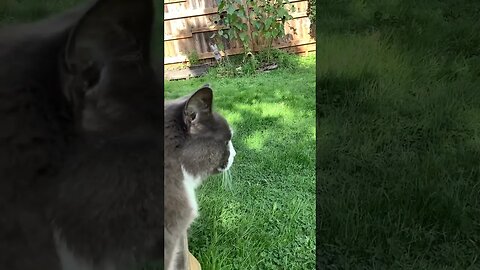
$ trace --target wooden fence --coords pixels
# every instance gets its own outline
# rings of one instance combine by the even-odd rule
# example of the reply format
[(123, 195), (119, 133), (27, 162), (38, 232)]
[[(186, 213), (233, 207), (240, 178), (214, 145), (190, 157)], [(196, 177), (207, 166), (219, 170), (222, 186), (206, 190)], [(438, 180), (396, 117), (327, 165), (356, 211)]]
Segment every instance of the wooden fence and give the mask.
[[(195, 52), (200, 61), (208, 61), (214, 59), (213, 51), (209, 45), (211, 40), (210, 37), (221, 27), (225, 27), (218, 24), (218, 5), (217, 0), (164, 0), (164, 64), (166, 69), (188, 62), (188, 56)], [(295, 53), (307, 53), (315, 50), (315, 40), (309, 36), (310, 26), (310, 21), (307, 14), (307, 8), (308, 2), (305, 0), (291, 0), (289, 5), (295, 7), (295, 12), (291, 13), (293, 19), (288, 22), (285, 27), (286, 37), (274, 41), (273, 47), (282, 48)], [(244, 53), (243, 48), (240, 42), (229, 42), (225, 51), (228, 55), (232, 55)], [(260, 40), (252, 40), (253, 51), (259, 51), (264, 47)]]

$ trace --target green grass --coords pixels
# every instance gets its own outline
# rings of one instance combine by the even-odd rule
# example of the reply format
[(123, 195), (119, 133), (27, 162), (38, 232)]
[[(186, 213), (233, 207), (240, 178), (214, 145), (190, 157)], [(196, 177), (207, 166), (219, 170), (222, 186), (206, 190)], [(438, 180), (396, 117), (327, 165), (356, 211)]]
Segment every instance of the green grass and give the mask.
[(317, 76), (318, 113), (317, 118), (317, 172), (318, 182), (317, 197), (318, 263), (319, 269), (480, 269), (480, 44), (479, 1), (419, 1), (407, 0), (345, 1), (323, 1), (319, 10), (317, 46), (318, 57)]
[(184, 81), (165, 82), (165, 97), (170, 99), (189, 94), (206, 83), (210, 83), (214, 91), (214, 107), (227, 118), (234, 131), (233, 143), (237, 151), (236, 159), (232, 168), (232, 188), (224, 185), (221, 176), (212, 177), (201, 186), (198, 193), (200, 209), (200, 216), (193, 225), (190, 231), (190, 250), (199, 260), (203, 269), (209, 270), (244, 269), (315, 269), (315, 127), (315, 57), (298, 58), (296, 67), (279, 69), (271, 72), (237, 78), (216, 78), (213, 73), (206, 77)]

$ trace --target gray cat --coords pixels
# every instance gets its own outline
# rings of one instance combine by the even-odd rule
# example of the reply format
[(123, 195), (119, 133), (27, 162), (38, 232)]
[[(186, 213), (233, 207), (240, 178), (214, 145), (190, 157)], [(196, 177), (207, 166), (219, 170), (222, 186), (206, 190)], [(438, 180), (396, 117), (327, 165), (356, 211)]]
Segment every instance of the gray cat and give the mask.
[(194, 189), (199, 186), (205, 178), (211, 175), (226, 172), (232, 165), (236, 153), (232, 143), (232, 132), (226, 120), (218, 114), (212, 111), (213, 94), (210, 86), (206, 85), (192, 95), (165, 103), (165, 125), (164, 158), (165, 162), (164, 203), (165, 210), (164, 221), (165, 269), (170, 270), (176, 269), (181, 270), (187, 269), (186, 247), (185, 242), (187, 230), (192, 222), (198, 215), (198, 207)]

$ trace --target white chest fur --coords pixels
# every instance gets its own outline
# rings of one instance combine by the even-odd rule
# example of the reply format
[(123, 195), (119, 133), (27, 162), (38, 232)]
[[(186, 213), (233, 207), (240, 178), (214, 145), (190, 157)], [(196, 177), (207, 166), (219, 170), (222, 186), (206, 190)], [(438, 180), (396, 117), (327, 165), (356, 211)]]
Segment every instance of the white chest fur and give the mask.
[(191, 208), (192, 208), (193, 214), (193, 218), (199, 217), (198, 216), (198, 203), (196, 197), (195, 190), (201, 183), (201, 177), (195, 176), (187, 172), (182, 165), (183, 179), (183, 185), (184, 185), (187, 196), (188, 203)]

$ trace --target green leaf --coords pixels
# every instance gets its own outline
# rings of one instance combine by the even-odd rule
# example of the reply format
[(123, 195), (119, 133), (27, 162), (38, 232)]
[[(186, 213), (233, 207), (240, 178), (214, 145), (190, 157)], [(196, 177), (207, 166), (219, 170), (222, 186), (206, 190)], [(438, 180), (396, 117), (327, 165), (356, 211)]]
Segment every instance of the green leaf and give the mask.
[(278, 17), (282, 18), (284, 16), (288, 15), (288, 12), (284, 9), (280, 9), (278, 12)]
[(227, 13), (228, 15), (232, 15), (235, 11), (235, 7), (233, 6), (229, 6), (227, 9)]
[(234, 16), (235, 20), (235, 23), (241, 25), (243, 25), (244, 24), (242, 20), (237, 14), (237, 12)]
[(220, 30), (218, 31), (219, 35), (223, 35), (223, 30)]
[(234, 24), (233, 27), (239, 30), (243, 30), (242, 25), (243, 24)]
[(278, 28), (276, 31), (275, 36), (278, 37), (283, 37), (285, 35), (283, 27), (282, 28)]
[(265, 23), (265, 29), (269, 29), (271, 25), (272, 24), (274, 19), (271, 17), (267, 19)]
[(239, 35), (240, 39), (245, 42), (246, 41), (248, 40), (248, 36), (245, 32), (241, 32)]
[(243, 19), (246, 19), (245, 11), (243, 9), (239, 9), (237, 13), (237, 16)]
[(225, 5), (225, 1), (221, 1), (219, 5), (218, 6), (218, 10), (220, 11), (224, 9)]

